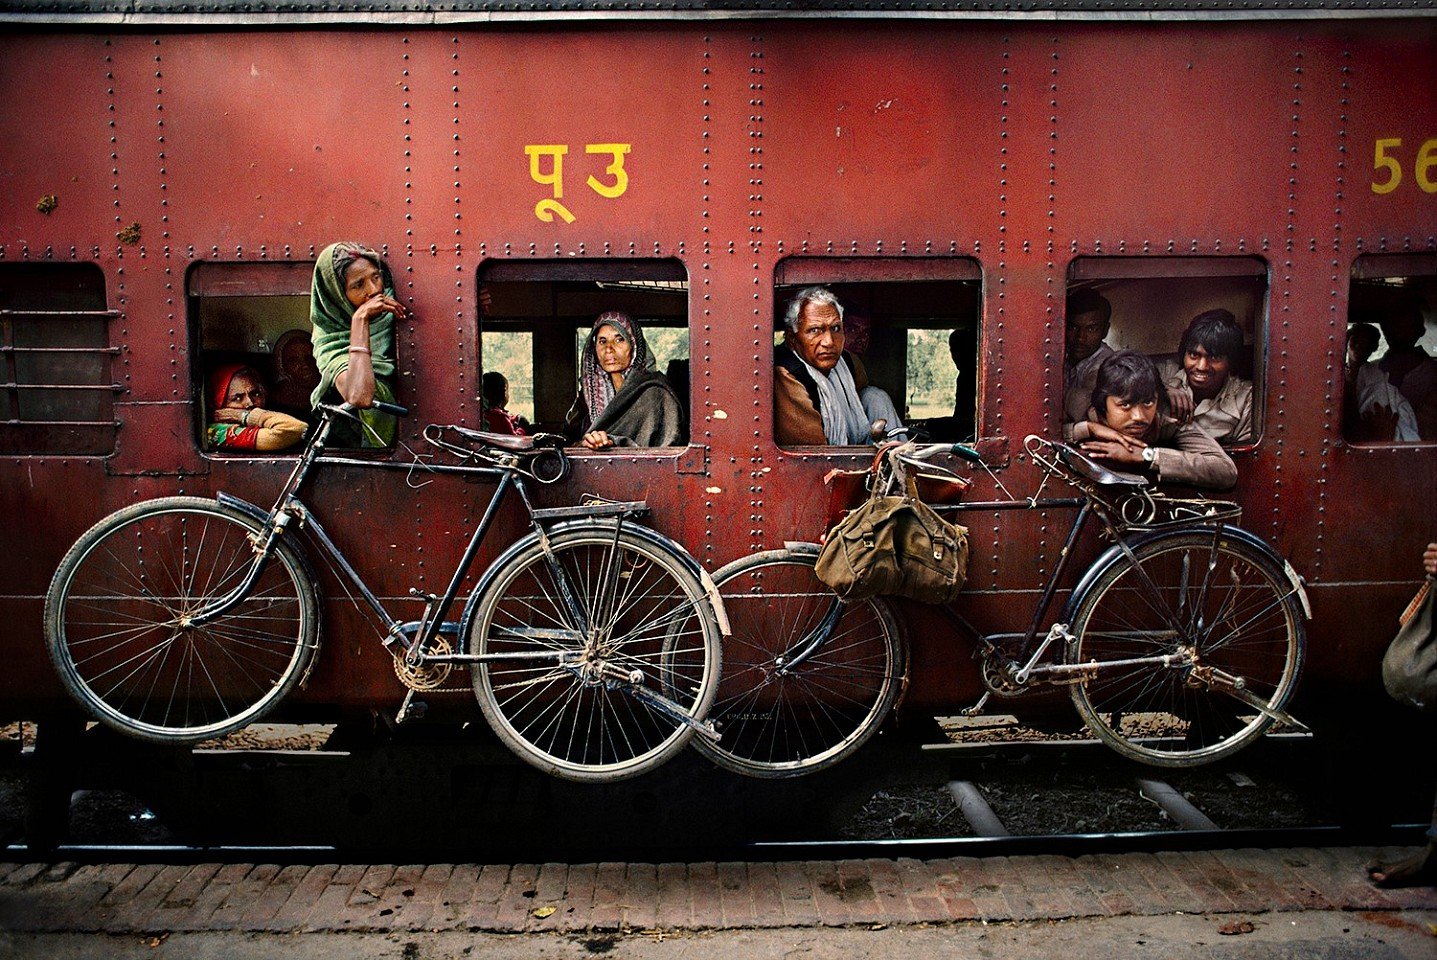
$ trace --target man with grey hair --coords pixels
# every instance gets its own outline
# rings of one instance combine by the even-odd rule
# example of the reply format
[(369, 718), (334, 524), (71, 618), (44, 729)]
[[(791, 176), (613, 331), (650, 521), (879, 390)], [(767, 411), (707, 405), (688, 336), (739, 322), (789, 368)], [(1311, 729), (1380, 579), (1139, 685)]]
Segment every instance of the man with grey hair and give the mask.
[(868, 385), (866, 374), (858, 358), (844, 351), (844, 309), (834, 294), (822, 286), (811, 286), (799, 291), (788, 304), (784, 342), (775, 350), (774, 415), (776, 440), (781, 445), (865, 445), (873, 440), (872, 431), (880, 420), (882, 433), (904, 429), (892, 401), (882, 389)]

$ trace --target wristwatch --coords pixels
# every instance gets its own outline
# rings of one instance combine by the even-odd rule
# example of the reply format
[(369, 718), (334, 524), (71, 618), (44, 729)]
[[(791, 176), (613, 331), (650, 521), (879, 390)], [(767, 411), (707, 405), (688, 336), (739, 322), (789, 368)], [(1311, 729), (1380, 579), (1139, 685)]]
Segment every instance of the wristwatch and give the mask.
[(1153, 446), (1147, 446), (1141, 451), (1141, 455), (1143, 462), (1150, 465), (1155, 463), (1156, 457), (1156, 452), (1157, 448)]

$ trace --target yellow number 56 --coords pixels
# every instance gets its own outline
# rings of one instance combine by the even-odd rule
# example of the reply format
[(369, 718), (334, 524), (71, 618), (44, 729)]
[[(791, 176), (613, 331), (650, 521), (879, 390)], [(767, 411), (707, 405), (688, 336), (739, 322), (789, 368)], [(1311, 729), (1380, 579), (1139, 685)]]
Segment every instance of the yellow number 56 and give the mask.
[[(1382, 182), (1375, 181), (1370, 185), (1373, 192), (1380, 195), (1388, 194), (1396, 190), (1402, 180), (1401, 165), (1396, 157), (1387, 152), (1401, 147), (1403, 141), (1399, 138), (1380, 138), (1375, 141), (1374, 170), (1387, 172), (1387, 179)], [(1426, 140), (1418, 150), (1413, 169), (1414, 177), (1420, 189), (1428, 193), (1437, 193), (1437, 180), (1433, 180), (1433, 168), (1437, 166), (1437, 138)]]

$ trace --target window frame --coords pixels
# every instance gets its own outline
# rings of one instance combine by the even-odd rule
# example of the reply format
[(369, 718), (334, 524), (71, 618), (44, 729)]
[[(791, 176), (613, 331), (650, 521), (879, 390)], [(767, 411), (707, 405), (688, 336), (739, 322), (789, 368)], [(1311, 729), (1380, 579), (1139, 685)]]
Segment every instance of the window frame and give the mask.
[[(1071, 295), (1075, 284), (1097, 285), (1103, 281), (1123, 282), (1242, 279), (1261, 280), (1260, 294), (1251, 315), (1251, 360), (1249, 372), (1252, 391), (1253, 440), (1241, 443), (1221, 444), (1229, 455), (1248, 455), (1261, 446), (1267, 433), (1266, 406), (1270, 352), (1271, 293), (1272, 264), (1264, 257), (1247, 253), (1236, 254), (1135, 256), (1125, 255), (1085, 254), (1069, 259), (1065, 274), (1064, 298)], [(1059, 394), (1051, 400), (1062, 422), (1066, 395), (1066, 333), (1064, 329), (1060, 359)], [(1177, 322), (1171, 331), (1173, 350), (1157, 354), (1138, 351), (1152, 359), (1171, 354), (1181, 363), (1181, 336), (1195, 313)]]
[[(228, 462), (270, 461), (276, 459), (297, 459), (303, 452), (306, 443), (301, 442), (282, 450), (228, 450), (210, 447), (206, 436), (211, 404), (208, 386), (208, 368), (220, 357), (228, 355), (251, 361), (258, 352), (226, 350), (207, 345), (201, 300), (284, 298), (303, 299), (307, 304), (310, 298), (315, 260), (197, 260), (188, 269), (185, 282), (186, 316), (190, 346), (190, 395), (194, 410), (192, 420), (194, 431), (193, 441), (200, 456), (205, 459)], [(401, 448), (397, 443), (383, 449), (334, 448), (348, 457), (387, 459)], [(396, 336), (396, 365), (400, 362), (400, 342)], [(260, 364), (261, 372), (269, 373), (269, 363)], [(303, 328), (310, 328), (307, 312)]]
[[(1338, 363), (1345, 368), (1347, 333), (1352, 323), (1353, 287), (1360, 281), (1389, 279), (1395, 277), (1434, 277), (1433, 284), (1437, 288), (1437, 252), (1427, 251), (1386, 253), (1367, 251), (1354, 257), (1348, 273), (1347, 308), (1343, 326), (1342, 345)], [(1338, 421), (1335, 426), (1344, 446), (1360, 450), (1404, 450), (1429, 448), (1437, 444), (1437, 438), (1411, 441), (1376, 439), (1354, 439), (1348, 435), (1345, 413), (1348, 396), (1348, 386), (1344, 374), (1341, 391), (1341, 401), (1336, 407)], [(1437, 311), (1437, 299), (1427, 302), (1433, 311)], [(1387, 337), (1383, 334), (1383, 344)]]
[[(790, 296), (780, 296), (780, 291), (789, 287), (791, 293), (808, 286), (841, 286), (863, 284), (894, 284), (936, 282), (974, 283), (973, 312), (975, 358), (972, 379), (975, 442), (981, 437), (984, 402), (982, 384), (984, 379), (982, 345), (986, 299), (986, 283), (981, 258), (968, 255), (936, 256), (828, 256), (800, 253), (785, 256), (775, 264), (771, 289), (774, 301), (773, 350), (786, 327), (784, 312)], [(847, 455), (863, 450), (869, 445), (799, 445), (779, 443), (777, 436), (776, 396), (770, 396), (769, 440), (785, 456), (828, 458)], [(901, 415), (909, 405), (906, 351), (903, 360), (905, 374), (903, 397), (890, 397)], [(947, 329), (936, 327), (893, 326), (887, 329), (903, 331), (906, 345), (908, 331), (915, 329)], [(774, 355), (770, 353), (769, 368), (775, 368)], [(846, 316), (851, 304), (844, 302)], [(774, 378), (769, 376), (771, 392)]]
[[(683, 284), (683, 329), (688, 335), (690, 372), (688, 390), (679, 392), (686, 416), (689, 438), (686, 444), (666, 447), (614, 447), (596, 451), (569, 444), (565, 451), (578, 458), (621, 458), (651, 460), (679, 460), (679, 472), (702, 472), (704, 467), (703, 444), (694, 438), (701, 430), (695, 421), (693, 345), (701, 339), (696, 332), (694, 294), (689, 263), (679, 256), (658, 256), (647, 258), (598, 257), (524, 260), (485, 258), (475, 267), (476, 289), (495, 283), (591, 284), (612, 283), (647, 284)], [(490, 332), (530, 332), (535, 333), (531, 361), (532, 376), (537, 380), (539, 370), (559, 357), (568, 358), (567, 347), (573, 338), (568, 321), (575, 321), (577, 330), (591, 325), (596, 313), (564, 314), (556, 312), (529, 320), (499, 315), (491, 321), (481, 309), (476, 319), (477, 340), (481, 344), (479, 378), (489, 371), (482, 349), (486, 321), (495, 323)], [(563, 323), (552, 343), (559, 348), (544, 358), (539, 335), (545, 324)], [(569, 403), (576, 394), (579, 360), (576, 349), (567, 378)], [(541, 407), (536, 393), (535, 418), (537, 422)]]

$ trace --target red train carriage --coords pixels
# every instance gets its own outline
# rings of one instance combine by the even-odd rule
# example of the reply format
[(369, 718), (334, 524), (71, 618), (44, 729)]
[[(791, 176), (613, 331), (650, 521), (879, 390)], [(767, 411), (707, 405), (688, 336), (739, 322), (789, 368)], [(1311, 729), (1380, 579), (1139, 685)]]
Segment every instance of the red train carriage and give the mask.
[[(652, 523), (711, 570), (747, 554), (822, 536), (830, 514), (824, 474), (869, 461), (863, 447), (782, 447), (775, 442), (772, 380), (776, 319), (799, 286), (827, 284), (847, 303), (869, 372), (908, 417), (975, 434), (1009, 488), (1027, 492), (1039, 477), (1020, 440), (1061, 433), (1065, 295), (1093, 288), (1113, 303), (1111, 344), (1172, 355), (1185, 322), (1213, 306), (1231, 310), (1245, 330), (1237, 368), (1254, 383), (1256, 439), (1233, 448), (1245, 526), (1275, 544), (1306, 580), (1313, 610), (1305, 686), (1307, 719), (1337, 714), (1376, 689), (1377, 663), (1433, 528), (1434, 443), (1373, 441), (1343, 431), (1347, 322), (1397, 294), (1420, 298), (1429, 350), (1437, 339), (1437, 98), (1428, 84), (1437, 38), (1431, 3), (1111, 4), (764, 4), (356, 5), (334, 12), (298, 5), (3, 4), (0, 46), (0, 323), (0, 515), (5, 518), (0, 615), (8, 625), (0, 714), (26, 720), (73, 712), (46, 654), (40, 619), (48, 582), (67, 546), (104, 514), (146, 497), (227, 493), (267, 505), (294, 458), (206, 450), (207, 371), (237, 361), (277, 374), (272, 348), (290, 330), (307, 330), (310, 274), (317, 251), (334, 239), (361, 239), (384, 252), (410, 315), (398, 328), (398, 396), (413, 412), (392, 448), (361, 455), (406, 464), (427, 421), (481, 426), (480, 374), (494, 368), (509, 377), (513, 407), (540, 426), (559, 426), (574, 394), (579, 338), (602, 309), (638, 316), (686, 402), (691, 432), (686, 446), (577, 453), (572, 479), (543, 493), (549, 506), (573, 502), (580, 491), (650, 503)], [(312, 496), (337, 538), (387, 599), (441, 589), (491, 491), (453, 479), (407, 487), (395, 472), (337, 467)], [(976, 517), (966, 614), (985, 631), (1020, 630), (1062, 543), (1062, 518), (1025, 512)], [(396, 704), (403, 691), (366, 621), (331, 578), (323, 581), (325, 650), (289, 715), (328, 718)], [(982, 692), (967, 643), (922, 606), (902, 604), (912, 663), (905, 715), (952, 714)], [(523, 532), (516, 512), (499, 517), (499, 545)], [(980, 472), (969, 498), (997, 495)]]

